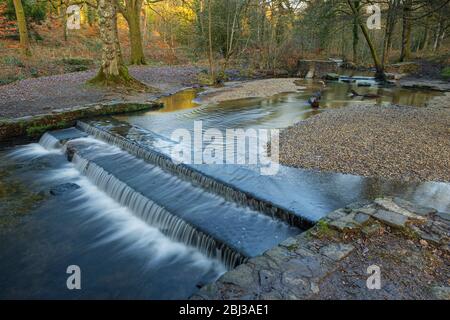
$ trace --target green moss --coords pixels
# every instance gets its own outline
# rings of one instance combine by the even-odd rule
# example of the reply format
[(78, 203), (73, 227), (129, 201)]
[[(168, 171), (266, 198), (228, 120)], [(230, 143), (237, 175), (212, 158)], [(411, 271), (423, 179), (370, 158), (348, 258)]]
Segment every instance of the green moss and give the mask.
[(449, 80), (450, 80), (450, 67), (448, 67), (444, 68), (441, 72), (441, 75), (444, 79)]
[(299, 246), (297, 244), (294, 244), (290, 245), (286, 247), (288, 251), (293, 252), (299, 249)]
[(23, 67), (25, 66), (23, 62), (18, 58), (14, 56), (5, 56), (2, 60), (3, 64), (10, 66)]
[(20, 80), (20, 77), (19, 77), (15, 75), (8, 75), (8, 76), (1, 78), (0, 79), (0, 85), (4, 85), (12, 83), (16, 81)]
[(8, 166), (6, 167), (0, 168), (0, 226), (6, 226), (8, 227), (13, 226), (20, 221), (20, 218), (29, 213), (40, 205), (48, 196), (43, 193), (30, 191), (29, 186), (22, 182), (14, 179), (15, 166)]
[(62, 129), (67, 127), (70, 125), (66, 122), (64, 121), (60, 121), (53, 124), (33, 125), (26, 128), (26, 134), (30, 137), (36, 137), (40, 135), (41, 135), (47, 131), (51, 130)]
[(197, 80), (199, 84), (203, 85), (210, 86), (214, 85), (214, 81), (213, 80), (209, 74), (210, 73), (206, 73), (202, 72), (197, 75)]
[(398, 233), (411, 240), (419, 241), (421, 238), (419, 234), (414, 230), (411, 227), (407, 226), (407, 227), (399, 229), (394, 229), (396, 230), (392, 231)]
[(130, 75), (127, 67), (123, 65), (119, 67), (119, 75), (106, 75), (101, 67), (100, 69), (95, 77), (87, 82), (88, 85), (104, 87), (109, 87), (117, 89), (124, 91), (128, 93), (133, 92), (144, 92), (155, 93), (160, 91), (156, 88), (150, 87), (135, 79)]
[(320, 220), (313, 229), (312, 231), (314, 234), (314, 236), (321, 239), (322, 238), (330, 238), (334, 236), (336, 232), (329, 226), (328, 222), (324, 220)]
[(163, 107), (163, 104), (159, 103), (114, 103), (116, 104), (104, 105), (100, 105), (102, 108), (93, 107), (79, 110), (75, 110), (53, 115), (39, 116), (25, 120), (0, 119), (0, 141), (16, 137), (20, 137), (37, 138), (47, 131), (67, 128), (74, 125), (77, 120), (91, 117), (127, 113), (153, 109), (154, 110)]

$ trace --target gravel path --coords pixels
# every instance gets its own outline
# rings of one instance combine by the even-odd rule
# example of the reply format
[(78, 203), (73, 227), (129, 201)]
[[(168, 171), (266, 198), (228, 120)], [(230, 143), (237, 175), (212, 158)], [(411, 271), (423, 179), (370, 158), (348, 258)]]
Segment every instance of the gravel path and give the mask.
[(393, 106), (357, 106), (328, 111), (309, 119), (283, 131), (280, 137), (280, 160), (284, 165), (367, 176), (379, 176), (391, 179), (422, 181), (450, 181), (450, 108), (442, 107), (416, 108), (391, 105)]
[[(8, 85), (0, 86), (0, 117), (11, 118), (48, 113), (55, 109), (65, 108), (87, 104), (115, 100), (122, 100), (133, 99), (133, 96), (127, 96), (101, 89), (86, 86), (85, 82), (94, 76), (96, 71), (88, 71), (31, 79), (27, 79)], [(165, 92), (186, 86), (195, 82), (199, 69), (195, 67), (153, 67), (144, 66), (140, 67), (130, 67), (130, 73), (139, 80), (151, 86), (156, 87)], [(150, 100), (151, 96), (146, 97)], [(141, 96), (138, 98), (145, 98)]]

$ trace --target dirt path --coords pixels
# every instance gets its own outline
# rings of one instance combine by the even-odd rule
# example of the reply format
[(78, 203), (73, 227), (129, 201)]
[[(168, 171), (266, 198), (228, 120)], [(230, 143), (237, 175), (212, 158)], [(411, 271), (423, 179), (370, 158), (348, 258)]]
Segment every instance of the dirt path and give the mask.
[[(95, 71), (88, 71), (24, 80), (5, 86), (0, 86), (0, 118), (14, 118), (35, 115), (45, 113), (49, 113), (53, 110), (95, 103), (115, 100), (116, 101), (138, 99), (144, 102), (146, 99), (150, 100), (155, 97), (151, 95), (129, 96), (91, 87), (85, 85), (86, 81), (94, 76)], [(130, 72), (134, 77), (150, 86), (158, 88), (162, 91), (167, 92), (195, 83), (199, 68), (186, 66), (178, 67), (152, 67), (144, 66), (142, 67), (131, 67)]]

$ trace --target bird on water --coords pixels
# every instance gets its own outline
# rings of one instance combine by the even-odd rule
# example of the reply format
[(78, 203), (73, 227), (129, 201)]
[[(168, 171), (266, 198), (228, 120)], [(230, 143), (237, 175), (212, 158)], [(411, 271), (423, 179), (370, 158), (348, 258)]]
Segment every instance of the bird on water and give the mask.
[(322, 89), (314, 94), (313, 96), (308, 99), (308, 103), (310, 104), (312, 108), (317, 109), (321, 108), (320, 107), (320, 102), (322, 98), (323, 92), (326, 87), (326, 83), (324, 81), (320, 81), (318, 82), (322, 85)]

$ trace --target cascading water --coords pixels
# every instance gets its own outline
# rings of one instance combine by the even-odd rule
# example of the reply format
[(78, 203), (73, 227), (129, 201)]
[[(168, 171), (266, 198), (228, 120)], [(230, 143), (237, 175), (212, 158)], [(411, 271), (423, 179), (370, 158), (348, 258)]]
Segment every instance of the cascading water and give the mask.
[(48, 150), (60, 149), (61, 148), (61, 144), (60, 141), (51, 134), (47, 132), (41, 138), (39, 142), (39, 144), (43, 147)]
[[(199, 287), (216, 279), (227, 270), (218, 260), (207, 257), (198, 250), (171, 239), (133, 214), (132, 210), (120, 204), (101, 190), (69, 162), (62, 149), (45, 149), (43, 145), (54, 146), (45, 142), (53, 140), (46, 136), (38, 143), (15, 147), (11, 150), (0, 151), (0, 181), (2, 197), (5, 201), (0, 201), (1, 220), (0, 227), (0, 288), (0, 299), (185, 299), (197, 291)], [(66, 269), (68, 265), (79, 265), (82, 271), (82, 290), (67, 290), (66, 283), (67, 278)], [(61, 188), (59, 194), (51, 194), (50, 191), (69, 184), (79, 188), (67, 189)], [(61, 134), (53, 133), (54, 137), (61, 138)], [(73, 137), (83, 136), (78, 132)]]
[(298, 235), (301, 231), (281, 221), (275, 220), (250, 209), (238, 205), (179, 178), (154, 165), (148, 163), (116, 147), (93, 138), (83, 138), (67, 142), (67, 153), (85, 175), (118, 202), (131, 209), (138, 216), (174, 239), (196, 247), (209, 256), (218, 258), (231, 268), (244, 261), (246, 257), (258, 256), (288, 237)]
[(211, 177), (204, 173), (200, 172), (191, 166), (174, 162), (170, 157), (156, 150), (149, 148), (143, 146), (125, 138), (89, 124), (85, 122), (79, 121), (77, 127), (98, 139), (110, 144), (114, 145), (147, 162), (155, 165), (183, 179), (214, 193), (219, 195), (229, 201), (251, 208), (256, 211), (263, 213), (275, 219), (287, 222), (288, 224), (305, 230), (311, 227), (314, 223), (307, 219), (294, 213), (287, 209), (258, 198), (253, 195), (237, 189), (223, 181)]
[[(154, 227), (173, 240), (194, 248), (208, 257), (220, 261), (226, 268), (231, 269), (245, 262), (248, 258), (259, 255), (289, 237), (299, 234), (300, 230), (280, 221), (261, 214), (246, 207), (240, 206), (208, 191), (209, 189), (179, 178), (162, 168), (170, 161), (162, 154), (151, 159), (161, 165), (152, 165), (115, 146), (90, 137), (86, 137), (86, 133), (72, 128), (49, 133), (43, 137), (42, 142), (51, 147), (57, 145), (54, 141), (61, 141), (59, 152), (64, 152), (79, 172), (110, 197), (126, 208), (141, 220)], [(139, 155), (141, 150), (136, 147), (135, 152)], [(205, 183), (210, 183), (206, 178)], [(201, 178), (200, 174), (196, 177)]]
[(223, 244), (218, 242), (208, 235), (196, 229), (181, 219), (174, 216), (162, 207), (131, 188), (121, 181), (94, 163), (87, 160), (75, 153), (72, 160), (78, 169), (92, 181), (97, 186), (122, 205), (129, 208), (135, 214), (150, 225), (156, 227), (162, 232), (170, 238), (190, 246), (194, 247), (209, 257), (219, 259), (229, 270), (246, 261), (246, 257)]

